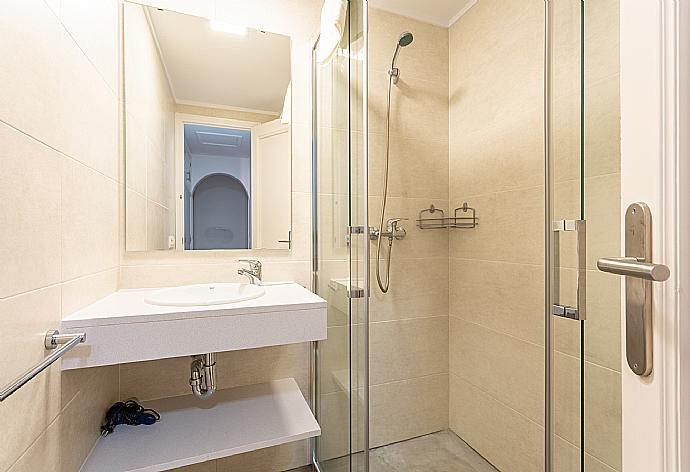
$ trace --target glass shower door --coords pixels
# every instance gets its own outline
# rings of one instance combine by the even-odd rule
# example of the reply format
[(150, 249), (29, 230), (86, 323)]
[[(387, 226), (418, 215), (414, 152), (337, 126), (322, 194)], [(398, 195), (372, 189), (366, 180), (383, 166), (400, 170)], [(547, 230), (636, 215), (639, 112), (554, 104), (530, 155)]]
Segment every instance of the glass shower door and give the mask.
[(547, 126), (546, 213), (548, 280), (546, 306), (552, 308), (547, 327), (547, 419), (550, 423), (546, 440), (547, 459), (553, 471), (622, 470), (620, 323), (620, 283), (597, 270), (596, 259), (620, 252), (620, 137), (618, 0), (585, 1), (579, 0), (550, 0), (547, 33), (550, 60)]
[(364, 154), (363, 83), (364, 63), (362, 2), (349, 2), (346, 31), (336, 52), (328, 62), (322, 64), (316, 61), (318, 42), (314, 50), (313, 70), (312, 167), (313, 189), (312, 200), (313, 252), (313, 290), (327, 301), (328, 311), (327, 340), (319, 343), (315, 350), (315, 411), (323, 433), (316, 439), (314, 460), (322, 472), (364, 471), (366, 459), (367, 394), (366, 381), (366, 321), (367, 300), (365, 296), (367, 256), (366, 225), (366, 196)]

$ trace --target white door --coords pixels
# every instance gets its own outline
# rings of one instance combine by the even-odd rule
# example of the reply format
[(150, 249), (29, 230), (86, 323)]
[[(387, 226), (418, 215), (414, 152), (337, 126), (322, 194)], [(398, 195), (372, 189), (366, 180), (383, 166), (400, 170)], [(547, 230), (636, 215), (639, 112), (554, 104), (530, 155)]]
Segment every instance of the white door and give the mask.
[(289, 249), (291, 236), (291, 138), (289, 125), (281, 123), (279, 118), (270, 122), (255, 126), (252, 130), (253, 145), (252, 150), (252, 247), (267, 249)]
[(669, 281), (653, 284), (653, 369), (651, 375), (643, 377), (634, 374), (626, 361), (625, 291), (622, 302), (622, 364), (623, 472), (673, 472), (689, 470), (690, 402), (687, 373), (690, 356), (688, 349), (690, 314), (688, 310), (688, 249), (690, 245), (688, 234), (690, 187), (688, 183), (688, 54), (690, 42), (688, 32), (688, 5), (669, 0), (637, 2), (621, 0), (621, 215), (632, 202), (645, 202), (651, 210), (653, 221), (653, 262), (667, 264), (671, 273)]

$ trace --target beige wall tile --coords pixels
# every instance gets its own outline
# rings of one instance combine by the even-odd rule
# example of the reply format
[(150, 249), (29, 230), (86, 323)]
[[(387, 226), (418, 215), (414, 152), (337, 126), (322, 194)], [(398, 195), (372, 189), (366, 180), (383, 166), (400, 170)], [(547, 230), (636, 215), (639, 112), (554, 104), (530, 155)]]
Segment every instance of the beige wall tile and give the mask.
[(59, 282), (61, 275), (60, 240), (61, 234), (60, 220), (61, 206), (61, 193), (60, 172), (63, 156), (32, 138), (0, 122), (0, 140), (3, 144), (0, 156), (4, 171), (0, 177), (0, 197), (3, 203), (3, 209), (0, 213), (0, 224), (7, 229), (0, 253), (7, 276), (3, 277), (0, 286), (0, 298)]
[(146, 230), (147, 220), (147, 201), (144, 195), (134, 191), (126, 187), (126, 216), (125, 220), (126, 234), (126, 249), (134, 251), (138, 250), (142, 251), (146, 250), (147, 244), (147, 234)]
[(442, 430), (448, 428), (448, 374), (438, 374), (429, 376), (374, 386), (371, 387), (370, 401), (371, 415), (370, 429), (372, 447), (383, 445)]
[[(237, 274), (237, 270), (243, 266), (235, 261), (222, 263), (222, 257), (215, 263), (185, 263), (179, 260), (175, 263), (163, 263), (152, 265), (125, 265), (120, 268), (120, 288), (134, 288), (175, 286), (195, 283), (232, 282), (244, 282), (246, 278)], [(263, 263), (264, 280), (268, 282), (285, 281), (294, 281), (308, 287), (310, 286), (310, 267), (309, 262), (269, 262)], [(244, 257), (239, 254), (235, 257)]]
[(389, 12), (369, 7), (369, 22), (376, 27), (370, 29), (368, 49), (369, 57), (369, 66), (372, 71), (387, 72), (390, 67), (392, 56), (401, 33), (405, 31), (411, 31), (414, 35), (414, 42), (403, 50), (399, 56), (397, 65), (406, 76), (437, 82), (447, 85), (448, 77), (448, 29), (423, 22)]
[(542, 427), (493, 398), (471, 384), (452, 374), (450, 378), (450, 428), (472, 447), (501, 471), (508, 472), (543, 471), (544, 435)]
[[(600, 365), (619, 372), (621, 368), (621, 321), (620, 317), (621, 279), (597, 271), (587, 270), (587, 319), (585, 325), (585, 359), (589, 362)], [(580, 357), (580, 328), (579, 324), (566, 319), (555, 319), (554, 330), (555, 349), (575, 357)], [(567, 284), (571, 290), (576, 286), (576, 274), (574, 269), (567, 269), (562, 273), (561, 282)], [(571, 305), (575, 302), (574, 296), (563, 302)]]
[(74, 161), (64, 159), (62, 171), (62, 206), (61, 225), (63, 237), (62, 242), (62, 269), (63, 279), (68, 280), (89, 274), (117, 267), (118, 263), (118, 220), (119, 216), (117, 203), (118, 189), (116, 182)]
[[(444, 200), (448, 200), (448, 142), (431, 136), (420, 135), (406, 137), (402, 135), (392, 135), (390, 139), (388, 195), (392, 197), (429, 198)], [(383, 186), (386, 150), (386, 134), (369, 133), (369, 195), (376, 196), (383, 196)]]
[[(309, 343), (218, 353), (217, 358), (217, 383), (220, 389), (266, 382), (274, 379), (295, 378), (302, 390), (305, 396), (309, 396)], [(191, 357), (178, 357), (145, 362), (122, 364), (120, 368), (120, 397), (124, 399), (134, 397), (144, 400), (151, 400), (160, 398), (190, 394), (189, 379)]]
[(125, 120), (126, 178), (126, 184), (127, 188), (131, 189), (142, 195), (146, 196), (146, 186), (147, 170), (146, 166), (147, 150), (147, 139), (143, 129), (136, 119), (132, 114), (128, 114)]
[[(448, 137), (448, 90), (445, 84), (428, 81), (405, 75), (401, 72), (401, 78), (392, 91), (391, 108), (391, 121), (390, 125), (391, 133), (411, 138), (422, 136), (433, 136), (436, 140), (446, 141)], [(372, 71), (369, 81), (369, 131), (378, 134), (385, 133), (387, 102), (388, 76), (385, 71)]]
[(544, 270), (542, 266), (466, 259), (450, 259), (450, 315), (535, 344), (544, 345), (543, 289)]
[(113, 91), (117, 90), (118, 51), (117, 36), (118, 14), (116, 1), (110, 0), (85, 1), (81, 0), (60, 0), (60, 18), (69, 33), (103, 77), (106, 82)]
[[(58, 329), (60, 319), (60, 289), (58, 285), (7, 299), (0, 300), (0, 321), (2, 325), (3, 340), (0, 344), (0, 385), (6, 385), (20, 375), (31, 366), (41, 361), (45, 355), (43, 343), (45, 332), (49, 329)], [(59, 365), (55, 365), (0, 404), (0, 423), (7, 434), (0, 443), (0, 470), (7, 470), (44, 431), (57, 416), (60, 410), (60, 400), (61, 384)]]
[(370, 327), (370, 384), (375, 385), (407, 379), (448, 372), (448, 316), (389, 321), (372, 323)]
[(622, 470), (622, 447), (621, 398), (622, 390), (620, 373), (591, 364), (587, 364), (585, 377), (586, 393), (586, 404), (585, 433), (586, 437), (585, 448), (587, 452), (600, 461), (617, 470)]
[[(382, 294), (375, 282), (375, 275), (372, 275), (371, 295), (370, 300), (370, 314), (372, 321), (381, 321), (395, 319), (402, 319), (429, 316), (442, 316), (448, 313), (448, 258), (426, 259), (404, 259), (393, 257), (391, 264), (391, 285), (388, 293)], [(385, 277), (384, 261), (381, 261), (382, 277)]]
[[(62, 472), (68, 472), (77, 471), (86, 459), (96, 441), (100, 436), (100, 427), (103, 422), (107, 409), (118, 400), (118, 366), (108, 366), (95, 368), (72, 370), (63, 373), (63, 409), (60, 416), (61, 437), (65, 439), (60, 442)], [(78, 392), (69, 400), (65, 394), (76, 390)]]
[(118, 274), (118, 268), (115, 268), (76, 279), (66, 282), (61, 285), (62, 295), (61, 299), (62, 313), (63, 318), (84, 307), (100, 299), (117, 290)]
[[(586, 452), (602, 462), (617, 470), (621, 470), (622, 455), (621, 390), (621, 373), (586, 362), (585, 371), (585, 422)], [(554, 373), (555, 379), (554, 410), (555, 432), (574, 445), (579, 445), (580, 433), (580, 379), (581, 371), (579, 359), (556, 352), (554, 360)]]
[(36, 440), (12, 466), (8, 469), (8, 472), (29, 472), (55, 470), (61, 466), (60, 447), (62, 442), (61, 429), (61, 423), (62, 417), (57, 417), (43, 432)]
[(461, 320), (451, 317), (450, 322), (450, 373), (472, 384), (508, 407), (529, 418), (536, 423), (543, 424), (544, 408), (544, 351), (542, 347), (513, 338)]
[(170, 234), (168, 226), (167, 209), (150, 200), (146, 200), (146, 246), (148, 250), (156, 250), (167, 249), (168, 245), (167, 236)]
[(543, 185), (544, 160), (539, 158), (543, 153), (543, 117), (532, 108), (516, 109), (488, 123), (475, 131), (467, 131), (451, 117), (452, 133), (449, 156), (450, 199), (454, 200), (464, 196), (481, 195), (495, 192)]
[(451, 200), (451, 206), (458, 207), (465, 201), (476, 210), (479, 226), (470, 230), (455, 230), (450, 233), (450, 257), (531, 264), (543, 264), (543, 219), (544, 209), (543, 187), (535, 187), (527, 189), (503, 192)]

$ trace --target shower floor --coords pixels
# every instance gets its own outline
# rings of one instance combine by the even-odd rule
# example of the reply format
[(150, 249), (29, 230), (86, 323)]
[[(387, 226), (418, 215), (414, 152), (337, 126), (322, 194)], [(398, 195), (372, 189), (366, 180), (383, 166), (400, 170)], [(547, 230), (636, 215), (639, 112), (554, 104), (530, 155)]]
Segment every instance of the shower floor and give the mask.
[[(448, 430), (435, 433), (373, 449), (370, 458), (370, 472), (499, 472), (495, 468), (454, 433)], [(324, 464), (323, 472), (346, 472), (348, 468), (347, 460), (336, 460)]]

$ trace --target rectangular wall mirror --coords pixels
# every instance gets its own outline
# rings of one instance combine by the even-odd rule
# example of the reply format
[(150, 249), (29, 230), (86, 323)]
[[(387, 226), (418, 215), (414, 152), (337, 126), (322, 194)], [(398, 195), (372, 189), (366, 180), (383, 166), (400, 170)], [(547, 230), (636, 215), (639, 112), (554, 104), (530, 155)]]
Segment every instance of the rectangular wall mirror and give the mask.
[(291, 39), (286, 36), (129, 2), (123, 2), (123, 59), (126, 187), (126, 247), (127, 251), (247, 249), (290, 249), (291, 236)]

